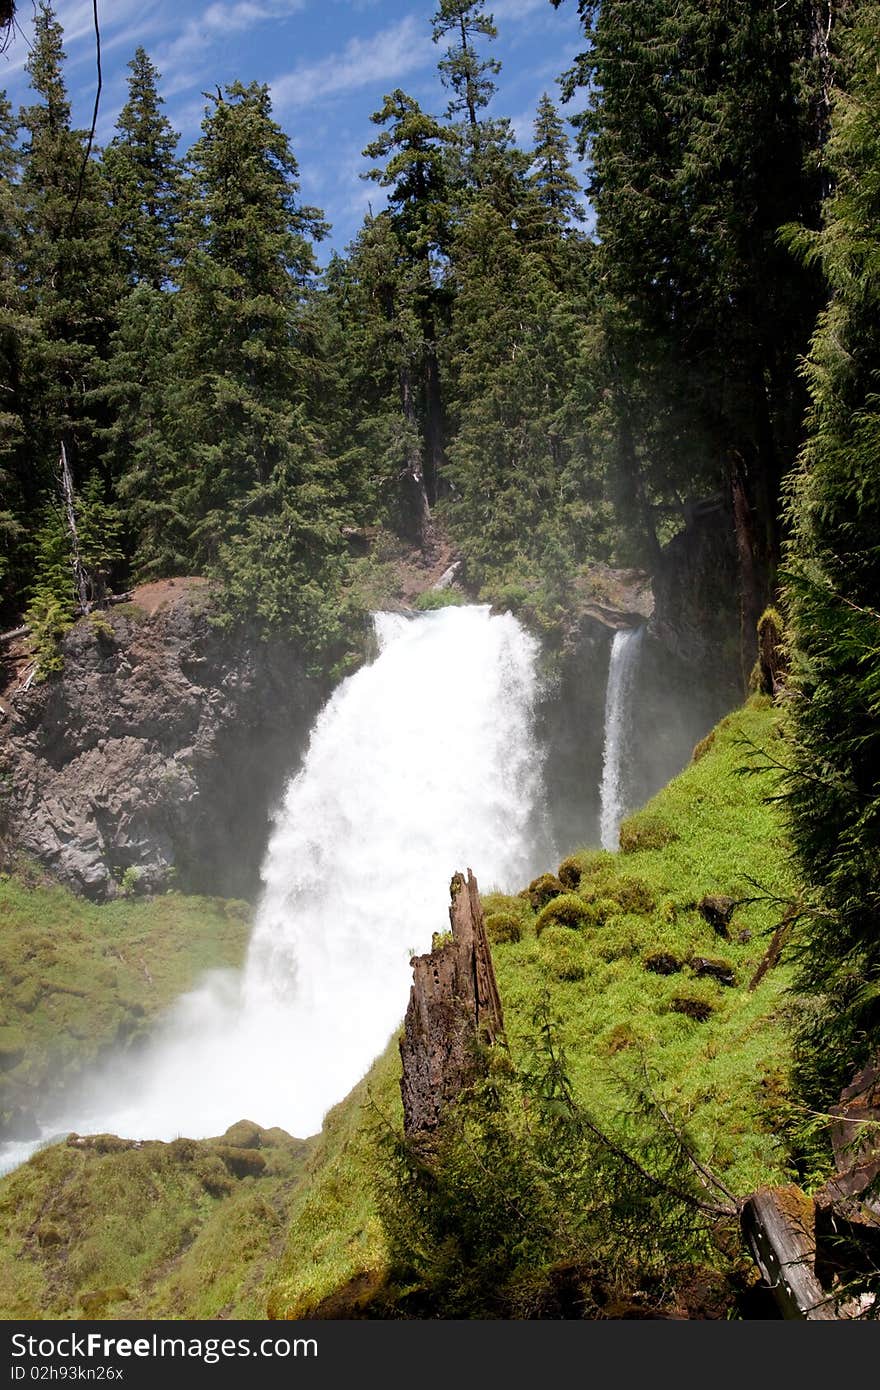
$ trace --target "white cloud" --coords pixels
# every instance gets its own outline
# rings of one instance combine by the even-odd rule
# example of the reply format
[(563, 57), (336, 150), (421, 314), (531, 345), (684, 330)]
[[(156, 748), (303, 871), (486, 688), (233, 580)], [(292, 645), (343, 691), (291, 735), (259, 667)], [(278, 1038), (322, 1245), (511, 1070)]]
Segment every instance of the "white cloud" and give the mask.
[(271, 84), (274, 105), (279, 110), (302, 107), (365, 87), (385, 88), (410, 72), (434, 62), (434, 50), (422, 16), (408, 15), (401, 21), (367, 38), (353, 37), (341, 52), (329, 55), (313, 63), (303, 63), (276, 78)]
[(506, 20), (519, 21), (538, 11), (547, 11), (550, 7), (549, 0), (496, 0), (492, 4), (491, 0), (487, 7), (495, 20)]

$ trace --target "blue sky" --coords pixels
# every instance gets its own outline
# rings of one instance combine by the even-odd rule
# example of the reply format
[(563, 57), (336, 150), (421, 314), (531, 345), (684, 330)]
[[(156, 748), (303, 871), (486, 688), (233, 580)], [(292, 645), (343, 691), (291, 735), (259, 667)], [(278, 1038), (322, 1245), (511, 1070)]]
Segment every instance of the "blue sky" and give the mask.
[[(205, 102), (200, 93), (236, 79), (270, 84), (276, 117), (289, 134), (300, 168), (303, 201), (321, 206), (333, 225), (332, 245), (342, 250), (360, 224), (369, 201), (376, 210), (382, 203), (377, 187), (357, 177), (367, 166), (360, 151), (376, 133), (368, 118), (387, 92), (401, 86), (433, 112), (441, 115), (448, 99), (435, 68), (441, 50), (430, 41), (434, 0), (99, 0), (104, 80), (97, 139), (107, 142), (126, 93), (127, 64), (137, 44), (143, 44), (162, 72), (166, 110), (185, 147), (197, 136)], [(520, 140), (528, 145), (535, 106), (543, 90), (558, 96), (556, 80), (582, 46), (574, 0), (554, 11), (549, 0), (499, 0), (487, 4), (500, 33), (491, 51), (503, 63), (492, 111), (512, 118)], [(65, 30), (66, 74), (77, 124), (89, 126), (94, 98), (95, 60), (91, 0), (56, 0), (56, 13)], [(0, 81), (15, 106), (29, 99), (24, 65), (31, 31), (32, 0), (19, 0), (20, 31), (0, 61)]]

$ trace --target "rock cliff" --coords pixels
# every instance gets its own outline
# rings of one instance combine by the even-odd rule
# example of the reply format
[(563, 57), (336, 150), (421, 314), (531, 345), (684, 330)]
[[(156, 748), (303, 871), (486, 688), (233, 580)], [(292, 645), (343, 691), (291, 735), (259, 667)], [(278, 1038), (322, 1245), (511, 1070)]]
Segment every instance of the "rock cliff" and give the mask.
[(63, 641), (63, 674), (7, 698), (0, 728), (0, 832), (6, 856), (21, 852), (41, 862), (56, 878), (95, 899), (108, 899), (123, 891), (154, 892), (170, 886), (247, 897), (255, 890), (270, 810), (301, 753), (311, 722), (327, 690), (307, 675), (302, 660), (288, 644), (260, 642), (253, 634), (219, 632), (210, 622), (210, 589), (203, 581), (178, 579), (136, 589), (131, 602), (80, 620)]

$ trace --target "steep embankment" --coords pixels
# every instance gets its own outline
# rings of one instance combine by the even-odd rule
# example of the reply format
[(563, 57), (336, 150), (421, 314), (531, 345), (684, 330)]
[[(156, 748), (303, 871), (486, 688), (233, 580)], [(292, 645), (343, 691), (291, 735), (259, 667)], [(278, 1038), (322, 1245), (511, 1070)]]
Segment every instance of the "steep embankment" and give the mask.
[(58, 880), (97, 900), (115, 897), (124, 881), (127, 889), (150, 893), (174, 886), (244, 897), (253, 892), (267, 833), (268, 811), (295, 760), (327, 686), (306, 674), (305, 665), (288, 643), (263, 641), (243, 630), (232, 636), (212, 625), (210, 587), (203, 580), (168, 580), (135, 590), (131, 601), (80, 620), (63, 640), (61, 676), (20, 690), (0, 710), (0, 839), (8, 858), (20, 851), (44, 864)]
[(4, 983), (0, 1004), (0, 1140), (30, 1140), (38, 1135), (34, 1114), (45, 1113), (87, 1067), (109, 1053), (137, 1046), (148, 1033), (154, 1020), (207, 969), (240, 967), (250, 927), (251, 911), (247, 903), (169, 893), (148, 901), (123, 899), (98, 907), (21, 869), (17, 878), (0, 879), (0, 975)]
[[(523, 1065), (535, 1031), (534, 1012), (543, 990), (559, 1023), (577, 1099), (613, 1129), (625, 1107), (628, 1083), (646, 1076), (672, 1112), (685, 1118), (700, 1157), (736, 1193), (786, 1176), (786, 1151), (778, 1132), (786, 1098), (786, 965), (776, 965), (755, 982), (790, 886), (780, 812), (771, 800), (776, 774), (741, 775), (756, 763), (752, 745), (773, 747), (777, 714), (766, 702), (755, 701), (721, 724), (686, 771), (625, 826), (619, 855), (586, 852), (561, 866), (564, 885), (533, 885), (531, 898), (484, 894), (513, 1061)], [(109, 1316), (342, 1316), (356, 1315), (375, 1298), (386, 1277), (387, 1246), (376, 1200), (388, 1134), (400, 1129), (399, 1062), (394, 1041), (360, 1085), (328, 1115), (322, 1135), (293, 1159), (259, 1149), (269, 1160), (264, 1170), (230, 1178), (226, 1191), (204, 1169), (204, 1147), (145, 1146), (138, 1150), (64, 1145), (45, 1151), (0, 1184), (0, 1265), (17, 1271), (0, 1296), (0, 1314), (78, 1317), (104, 1304)], [(152, 1191), (150, 1213), (129, 1224), (122, 1245), (114, 1238), (121, 1210), (138, 1182)], [(702, 902), (708, 896), (739, 900), (726, 926), (727, 905)], [(733, 1301), (721, 1278), (715, 1313)], [(395, 1316), (395, 1292), (385, 1290), (383, 1312)]]

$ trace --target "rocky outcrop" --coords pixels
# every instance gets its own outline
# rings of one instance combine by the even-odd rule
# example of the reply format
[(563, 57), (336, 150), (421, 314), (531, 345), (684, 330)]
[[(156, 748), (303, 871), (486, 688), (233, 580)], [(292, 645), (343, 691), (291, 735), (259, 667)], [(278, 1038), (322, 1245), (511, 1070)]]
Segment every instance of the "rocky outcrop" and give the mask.
[(23, 853), (41, 862), (57, 879), (97, 900), (113, 897), (124, 890), (154, 892), (169, 886), (247, 897), (255, 888), (271, 808), (301, 753), (312, 719), (326, 691), (307, 675), (302, 660), (288, 644), (260, 642), (253, 634), (220, 632), (210, 621), (210, 587), (196, 580), (172, 580), (135, 591), (132, 602), (80, 620), (63, 641), (63, 674), (17, 693), (0, 728), (0, 786), (2, 790), (2, 835), (7, 855)]
[(402, 1066), (401, 1088), (405, 1133), (410, 1137), (425, 1136), (437, 1128), (444, 1110), (483, 1070), (485, 1048), (504, 1036), (503, 1013), (484, 925), (482, 907), (475, 878), (469, 869), (466, 881), (458, 872), (451, 881), (451, 939), (412, 962), (414, 978), (400, 1046)]

